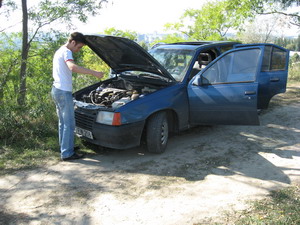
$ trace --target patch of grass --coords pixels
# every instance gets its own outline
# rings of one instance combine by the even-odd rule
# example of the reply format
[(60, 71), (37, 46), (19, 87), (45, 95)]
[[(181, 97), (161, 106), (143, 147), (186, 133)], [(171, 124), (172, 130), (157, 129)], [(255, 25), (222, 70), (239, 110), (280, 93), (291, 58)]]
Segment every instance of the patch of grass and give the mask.
[(42, 165), (48, 164), (52, 162), (57, 162), (59, 159), (59, 152), (48, 149), (40, 149), (24, 148), (18, 144), (13, 146), (2, 146), (1, 149), (2, 153), (0, 155), (0, 175), (9, 174), (13, 173), (19, 170), (30, 169), (38, 167)]
[[(210, 224), (219, 225), (223, 224), (246, 225), (272, 225), (276, 224), (285, 225), (296, 225), (300, 224), (300, 185), (298, 184), (280, 190), (272, 191), (266, 199), (250, 202), (250, 208), (242, 211), (228, 212), (224, 218), (210, 218), (206, 221), (199, 223), (193, 225)], [(221, 222), (213, 222), (215, 221), (223, 221)]]
[(0, 175), (9, 174), (22, 169), (30, 169), (45, 165), (46, 164), (57, 161), (59, 157), (57, 125), (57, 121), (55, 113), (55, 108), (45, 105), (36, 108), (22, 107), (5, 104), (0, 107), (1, 118), (0, 119)]
[(284, 104), (287, 105), (292, 103), (296, 103), (299, 102), (300, 94), (300, 83), (294, 83), (294, 84), (287, 87), (287, 91), (285, 93), (278, 95), (273, 99), (272, 100), (275, 105), (280, 105)]
[(252, 207), (248, 210), (243, 211), (236, 216), (237, 219), (231, 224), (243, 225), (246, 224), (285, 224), (287, 225), (300, 224), (300, 184), (280, 190), (276, 191), (272, 191), (270, 195), (267, 199), (262, 200), (253, 202)]
[(300, 82), (300, 63), (298, 62), (299, 63), (292, 64), (290, 65), (288, 73), (289, 82), (291, 83), (296, 82)]
[[(0, 105), (0, 175), (11, 174), (19, 170), (27, 169), (31, 169), (43, 166), (47, 164), (55, 163), (60, 160), (60, 152), (58, 142), (57, 118), (54, 105), (52, 104), (39, 106), (35, 106), (34, 108), (11, 105)], [(76, 145), (83, 146), (80, 140), (76, 138)], [(84, 152), (90, 153), (93, 151), (83, 148)]]
[(271, 101), (267, 110), (263, 110), (261, 113), (261, 115), (262, 115), (273, 109), (278, 106), (283, 105), (288, 105), (292, 104), (297, 103), (299, 102), (300, 94), (300, 82), (289, 82), (285, 93), (279, 94), (275, 96), (271, 99)]

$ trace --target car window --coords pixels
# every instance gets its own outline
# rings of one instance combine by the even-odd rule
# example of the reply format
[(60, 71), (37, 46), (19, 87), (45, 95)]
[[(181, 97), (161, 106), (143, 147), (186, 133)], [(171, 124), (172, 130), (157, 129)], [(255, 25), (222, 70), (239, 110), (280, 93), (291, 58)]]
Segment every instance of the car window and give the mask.
[(237, 51), (227, 54), (215, 63), (202, 74), (203, 83), (210, 84), (230, 83), (241, 82), (252, 82), (255, 80), (255, 76), (257, 69), (260, 56), (260, 49), (251, 49), (247, 50)]
[(285, 69), (286, 57), (287, 52), (275, 47), (273, 49), (272, 55), (271, 66), (271, 70), (283, 70)]
[(220, 52), (223, 53), (232, 49), (233, 47), (233, 45), (223, 45), (225, 46), (220, 46)]
[(264, 56), (263, 60), (262, 71), (272, 71), (285, 70), (286, 66), (286, 57), (287, 52), (279, 48), (272, 46), (266, 46), (264, 52)]
[(177, 81), (181, 81), (186, 73), (187, 70), (192, 58), (194, 54), (194, 51), (190, 50), (182, 49), (170, 49), (156, 48), (158, 49), (153, 49), (148, 52), (159, 62), (159, 63), (163, 65), (166, 69)]

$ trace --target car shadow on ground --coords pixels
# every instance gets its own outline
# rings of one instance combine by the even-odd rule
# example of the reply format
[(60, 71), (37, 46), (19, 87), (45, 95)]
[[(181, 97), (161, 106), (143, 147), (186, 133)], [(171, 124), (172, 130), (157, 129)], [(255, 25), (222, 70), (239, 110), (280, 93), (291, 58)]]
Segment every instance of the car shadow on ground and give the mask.
[[(204, 180), (208, 174), (215, 174), (223, 176), (228, 176), (236, 174), (263, 180), (270, 180), (290, 184), (290, 179), (284, 172), (285, 168), (278, 167), (264, 157), (262, 153), (273, 154), (282, 158), (300, 157), (300, 152), (292, 149), (294, 145), (298, 144), (297, 136), (300, 129), (299, 124), (291, 123), (291, 119), (287, 119), (273, 107), (273, 110), (261, 116), (262, 126), (214, 126), (210, 127), (206, 126), (194, 128), (171, 137), (165, 153), (157, 155), (149, 153), (142, 147), (135, 148), (119, 151), (121, 150), (106, 149), (99, 151), (97, 155), (89, 156), (91, 160), (86, 160), (82, 161), (83, 164), (96, 167), (100, 164), (104, 167), (111, 171), (120, 171), (123, 173), (137, 173), (147, 174), (165, 177), (180, 177), (190, 181)], [(292, 111), (293, 106), (286, 106), (286, 112)], [(282, 118), (280, 120), (276, 117), (280, 114)]]
[[(122, 173), (139, 173), (159, 176), (178, 177), (184, 178), (185, 180), (192, 181), (204, 180), (207, 175), (212, 174), (227, 176), (238, 174), (259, 179), (263, 179), (272, 180), (285, 183), (290, 183), (289, 179), (284, 173), (282, 169), (274, 165), (258, 153), (263, 152), (274, 153), (282, 157), (287, 157), (300, 156), (300, 152), (288, 150), (280, 150), (265, 148), (256, 142), (250, 141), (239, 133), (244, 130), (234, 133), (231, 130), (230, 134), (236, 136), (230, 138), (232, 143), (228, 143), (230, 140), (219, 140), (224, 144), (218, 144), (210, 139), (211, 132), (218, 130), (224, 130), (224, 132), (229, 133), (226, 127), (219, 127), (211, 128), (196, 128), (192, 130), (195, 134), (184, 133), (177, 137), (173, 137), (170, 142), (166, 152), (160, 155), (156, 155), (149, 153), (143, 148), (136, 148), (120, 151), (111, 149), (94, 156), (87, 156), (87, 159), (93, 159), (81, 161), (82, 164), (96, 167), (100, 164), (104, 167), (111, 171), (122, 171)], [(200, 130), (205, 133), (201, 138), (193, 137)], [(189, 144), (181, 146), (182, 144), (181, 139), (188, 139)]]

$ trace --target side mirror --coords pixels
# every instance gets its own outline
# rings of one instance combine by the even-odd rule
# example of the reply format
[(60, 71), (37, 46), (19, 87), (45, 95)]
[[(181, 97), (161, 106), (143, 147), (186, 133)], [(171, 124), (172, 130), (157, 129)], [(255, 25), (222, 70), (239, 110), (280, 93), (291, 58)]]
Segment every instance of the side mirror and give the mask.
[(200, 75), (201, 76), (199, 76), (194, 80), (193, 85), (198, 86), (202, 86), (209, 85), (210, 83), (208, 79)]
[(210, 81), (205, 77), (202, 76), (200, 77), (201, 81), (201, 86), (209, 85), (210, 83)]
[(202, 86), (203, 84), (202, 76), (199, 76), (197, 80), (199, 86)]
[(195, 79), (192, 84), (195, 86), (202, 86), (202, 81), (201, 76), (197, 76), (196, 78), (195, 76)]

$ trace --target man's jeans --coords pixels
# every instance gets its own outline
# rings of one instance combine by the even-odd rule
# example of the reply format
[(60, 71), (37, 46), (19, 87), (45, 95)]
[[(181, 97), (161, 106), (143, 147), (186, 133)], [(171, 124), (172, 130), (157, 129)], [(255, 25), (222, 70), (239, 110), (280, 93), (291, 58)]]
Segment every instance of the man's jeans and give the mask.
[(59, 121), (58, 125), (59, 135), (59, 142), (61, 154), (61, 158), (66, 158), (72, 156), (74, 153), (74, 135), (75, 123), (74, 110), (72, 92), (65, 91), (52, 87), (52, 89), (51, 94), (56, 106), (56, 109)]

